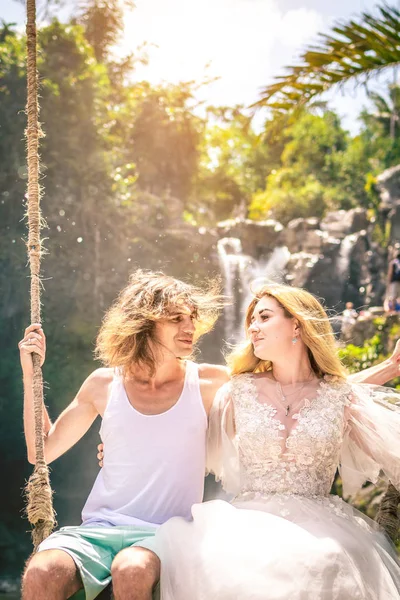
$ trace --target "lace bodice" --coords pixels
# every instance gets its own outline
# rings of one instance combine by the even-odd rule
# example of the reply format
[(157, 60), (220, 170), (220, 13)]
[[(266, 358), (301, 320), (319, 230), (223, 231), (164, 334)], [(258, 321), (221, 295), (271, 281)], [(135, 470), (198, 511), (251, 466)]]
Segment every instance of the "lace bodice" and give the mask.
[(329, 495), (338, 465), (345, 428), (345, 407), (349, 402), (350, 386), (345, 383), (329, 383), (324, 380), (320, 381), (314, 391), (313, 397), (302, 399), (300, 409), (292, 414), (285, 420), (283, 412), (279, 408), (279, 400), (275, 403), (260, 402), (255, 377), (249, 374), (236, 377), (231, 383), (231, 395), (235, 417), (236, 441), (239, 454), (240, 478), (240, 494), (252, 492), (264, 494), (278, 493), (283, 494), (287, 493), (308, 496), (324, 496)]
[(329, 376), (301, 390), (300, 398), (293, 402), (297, 395), (290, 397), (291, 409), (288, 414), (276, 390), (276, 383), (270, 380), (268, 388), (264, 374), (246, 374), (235, 376), (218, 391), (210, 414), (207, 441), (207, 472), (213, 473), (227, 492), (237, 497), (244, 494), (267, 495), (273, 494), (288, 495), (294, 494), (327, 500), (337, 467), (339, 466), (344, 496), (356, 494), (366, 481), (377, 482), (381, 472), (400, 490), (400, 395), (396, 390), (378, 386), (334, 381)]

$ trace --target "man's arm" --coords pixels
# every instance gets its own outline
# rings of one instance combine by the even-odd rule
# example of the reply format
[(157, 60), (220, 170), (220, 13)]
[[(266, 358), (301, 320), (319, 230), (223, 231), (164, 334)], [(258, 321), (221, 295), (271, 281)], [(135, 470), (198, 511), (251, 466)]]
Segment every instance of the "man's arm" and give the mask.
[(382, 385), (400, 375), (400, 340), (397, 340), (393, 355), (379, 364), (349, 376), (348, 380), (353, 383), (367, 383), (371, 384)]
[[(59, 457), (75, 444), (86, 432), (98, 415), (94, 401), (99, 393), (104, 390), (105, 381), (104, 374), (99, 373), (106, 370), (100, 369), (90, 375), (83, 384), (76, 397), (58, 418), (54, 424), (52, 424), (45, 406), (43, 404), (44, 424), (44, 442), (45, 460), (49, 463)], [(24, 429), (29, 462), (35, 464), (35, 442), (33, 396), (33, 372), (32, 355), (34, 351), (40, 355), (42, 365), (45, 358), (46, 343), (44, 334), (40, 326), (36, 324), (27, 328), (23, 339), (19, 344), (21, 363), (23, 373), (24, 395)]]

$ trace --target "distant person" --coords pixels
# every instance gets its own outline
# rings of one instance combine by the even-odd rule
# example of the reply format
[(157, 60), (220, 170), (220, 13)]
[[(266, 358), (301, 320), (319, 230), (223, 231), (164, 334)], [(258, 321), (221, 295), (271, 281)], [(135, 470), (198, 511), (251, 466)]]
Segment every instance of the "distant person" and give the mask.
[(390, 261), (389, 265), (387, 281), (387, 305), (390, 312), (396, 309), (396, 305), (397, 301), (400, 297), (400, 251), (397, 255), (393, 260)]
[(386, 297), (384, 301), (384, 309), (386, 313), (392, 313), (395, 311), (396, 299), (390, 296), (388, 297)]
[(342, 336), (346, 337), (351, 331), (358, 317), (358, 313), (354, 308), (353, 302), (346, 302), (345, 309), (342, 314), (342, 323), (341, 330)]

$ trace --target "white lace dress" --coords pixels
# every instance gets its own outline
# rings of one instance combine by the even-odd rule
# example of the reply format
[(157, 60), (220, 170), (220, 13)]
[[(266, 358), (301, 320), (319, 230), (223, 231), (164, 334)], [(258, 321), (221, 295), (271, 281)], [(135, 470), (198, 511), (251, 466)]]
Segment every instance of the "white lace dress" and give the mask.
[(400, 409), (391, 403), (396, 393), (386, 388), (316, 380), (299, 391), (300, 399), (287, 415), (275, 382), (263, 375), (235, 376), (217, 395), (210, 420), (208, 455), (209, 468), (222, 482), (224, 489), (236, 495), (231, 503), (219, 500), (192, 506), (193, 522), (174, 517), (160, 528), (157, 535), (162, 564), (161, 583), (161, 600), (392, 600), (400, 598), (400, 568), (394, 547), (372, 521), (330, 492), (338, 465), (345, 494), (353, 494), (367, 480), (376, 482), (381, 471), (398, 487), (400, 483)]

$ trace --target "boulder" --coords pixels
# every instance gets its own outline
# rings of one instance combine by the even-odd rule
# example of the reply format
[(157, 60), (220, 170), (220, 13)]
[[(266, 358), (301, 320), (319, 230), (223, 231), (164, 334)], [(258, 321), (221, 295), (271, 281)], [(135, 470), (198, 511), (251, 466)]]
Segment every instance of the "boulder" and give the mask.
[(366, 209), (360, 208), (356, 208), (347, 211), (343, 210), (329, 212), (321, 222), (321, 230), (328, 232), (331, 236), (342, 238), (352, 233), (358, 232), (369, 228), (370, 223), (368, 218)]
[(286, 266), (286, 282), (297, 287), (306, 287), (310, 277), (310, 275), (317, 263), (321, 260), (321, 256), (315, 254), (302, 252), (292, 254)]
[(256, 259), (267, 256), (276, 246), (281, 246), (283, 226), (278, 222), (272, 219), (264, 221), (253, 221), (249, 219), (237, 218), (218, 223), (217, 228), (219, 237), (239, 238), (241, 240), (243, 253)]
[(347, 344), (351, 343), (356, 346), (363, 346), (365, 341), (373, 337), (376, 332), (376, 328), (374, 322), (374, 317), (372, 314), (368, 314), (364, 317), (359, 317), (352, 328), (345, 332), (347, 334), (342, 336), (343, 341)]
[(290, 252), (295, 253), (303, 251), (305, 252), (318, 253), (320, 252), (324, 239), (330, 236), (327, 233), (323, 232), (318, 229), (319, 222), (317, 218), (303, 219), (299, 219), (301, 218), (290, 221), (286, 228), (282, 233), (282, 238), (283, 242), (288, 248)]
[(382, 209), (386, 207), (391, 208), (400, 202), (400, 165), (397, 165), (382, 172), (377, 178), (377, 186), (380, 196)]

